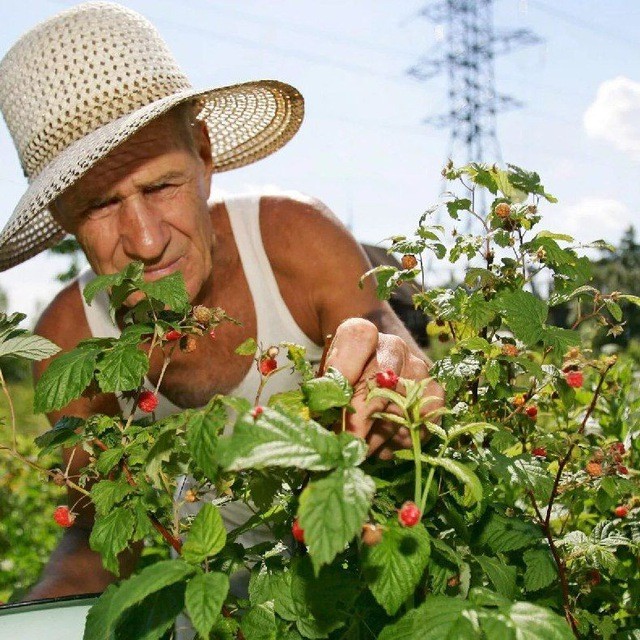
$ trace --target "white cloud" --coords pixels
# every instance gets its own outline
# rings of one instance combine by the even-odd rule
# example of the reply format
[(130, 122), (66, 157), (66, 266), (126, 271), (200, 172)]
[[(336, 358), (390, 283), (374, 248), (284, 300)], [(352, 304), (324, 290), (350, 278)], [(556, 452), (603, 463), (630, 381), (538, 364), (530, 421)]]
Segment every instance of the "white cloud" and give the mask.
[(622, 76), (603, 82), (598, 89), (596, 98), (584, 114), (583, 122), (588, 135), (607, 141), (620, 150), (628, 153), (636, 159), (640, 160), (640, 83)]
[(552, 231), (567, 234), (584, 243), (596, 240), (603, 239), (610, 243), (617, 244), (623, 232), (631, 225), (638, 221), (626, 204), (614, 199), (604, 198), (583, 198), (574, 204), (563, 206), (556, 205), (543, 212), (543, 219), (540, 224), (540, 228), (547, 228)]

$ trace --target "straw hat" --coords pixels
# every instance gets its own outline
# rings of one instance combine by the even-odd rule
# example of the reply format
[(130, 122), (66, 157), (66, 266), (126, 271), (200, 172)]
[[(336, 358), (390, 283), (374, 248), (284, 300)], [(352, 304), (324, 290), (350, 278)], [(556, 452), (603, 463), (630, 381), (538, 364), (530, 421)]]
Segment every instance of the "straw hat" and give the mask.
[(18, 41), (0, 62), (0, 108), (19, 154), (21, 165), (30, 185), (0, 235), (0, 271), (10, 268), (58, 242), (64, 234), (47, 209), (51, 202), (112, 150), (153, 119), (185, 101), (196, 101), (200, 109), (198, 117), (207, 123), (211, 139), (214, 171), (221, 172), (252, 163), (276, 151), (296, 133), (303, 118), (303, 99), (296, 89), (281, 82), (264, 80), (213, 89), (199, 90), (193, 88), (153, 26), (139, 14), (120, 5), (104, 2), (89, 2), (68, 10), (37, 26)]

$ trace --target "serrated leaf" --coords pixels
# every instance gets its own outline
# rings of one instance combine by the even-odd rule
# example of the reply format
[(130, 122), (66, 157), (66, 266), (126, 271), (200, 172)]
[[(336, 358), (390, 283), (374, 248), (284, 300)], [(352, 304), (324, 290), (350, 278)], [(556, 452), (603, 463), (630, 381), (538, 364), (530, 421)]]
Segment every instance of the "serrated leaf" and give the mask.
[(144, 267), (142, 262), (137, 261), (129, 264), (120, 272), (113, 274), (99, 275), (87, 284), (83, 290), (83, 294), (86, 302), (90, 305), (95, 296), (102, 290), (107, 290), (113, 287), (121, 284), (127, 279), (137, 282), (142, 282), (143, 277), (142, 275)]
[(246, 356), (253, 356), (258, 349), (258, 344), (254, 338), (249, 338), (235, 348), (235, 353), (239, 355)]
[(124, 453), (124, 448), (120, 446), (116, 446), (101, 452), (97, 460), (96, 469), (100, 474), (105, 474), (112, 470), (120, 461)]
[(474, 423), (460, 424), (454, 426), (447, 431), (447, 438), (452, 441), (454, 439), (466, 434), (473, 435), (485, 431), (497, 431), (498, 427), (486, 422), (472, 422)]
[(544, 327), (542, 338), (544, 345), (553, 349), (553, 352), (558, 355), (566, 353), (570, 348), (581, 344), (581, 338), (577, 331), (554, 326)]
[(34, 412), (39, 413), (43, 412), (47, 413), (66, 406), (71, 401), (79, 397), (89, 384), (93, 376), (97, 358), (100, 350), (96, 348), (77, 349), (64, 353), (55, 358), (41, 376), (36, 386), (34, 398)]
[(363, 549), (362, 562), (365, 579), (374, 597), (389, 615), (395, 615), (405, 601), (414, 591), (427, 565), (430, 554), (430, 536), (421, 523), (411, 528), (403, 527), (393, 519), (386, 523), (381, 542), (377, 545)]
[(211, 503), (205, 503), (200, 510), (193, 521), (186, 540), (182, 548), (182, 556), (187, 562), (198, 563), (202, 562), (207, 558), (216, 554), (226, 545), (226, 532), (219, 509)]
[(203, 639), (208, 637), (221, 613), (221, 609), (229, 589), (229, 580), (226, 574), (215, 572), (196, 575), (188, 581), (185, 596), (185, 603), (187, 612), (194, 627)]
[(498, 360), (489, 360), (485, 365), (484, 370), (484, 374), (489, 385), (494, 389), (500, 380), (501, 366)]
[(432, 466), (438, 466), (442, 468), (453, 475), (464, 484), (465, 490), (465, 498), (463, 502), (466, 507), (482, 500), (483, 491), (481, 482), (475, 473), (467, 466), (455, 460), (448, 458), (438, 458), (426, 455), (422, 455), (421, 460)]
[[(507, 607), (502, 607), (494, 614), (494, 619), (501, 615), (502, 619), (507, 621), (507, 628), (515, 629), (514, 640), (564, 640), (574, 640), (574, 635), (565, 619), (552, 611), (543, 607), (527, 602), (517, 602)], [(497, 638), (490, 628), (486, 628), (484, 621), (480, 622), (488, 638)]]
[(300, 503), (298, 514), (301, 526), (305, 533), (305, 541), (316, 573), (322, 565), (330, 563), (361, 530), (366, 519), (375, 491), (375, 482), (357, 467), (336, 470), (322, 479), (309, 483), (300, 496)]
[(115, 481), (107, 480), (103, 480), (93, 485), (91, 489), (91, 498), (99, 515), (105, 515), (111, 511), (114, 507), (133, 491), (133, 488), (123, 479)]
[(525, 589), (528, 591), (536, 591), (544, 588), (550, 585), (558, 577), (556, 565), (549, 551), (545, 549), (530, 549), (524, 552), (523, 557), (526, 566), (526, 570), (524, 578)]
[(273, 602), (265, 602), (252, 607), (243, 615), (241, 625), (242, 633), (246, 640), (278, 640), (277, 635), (278, 629), (275, 616)]
[(117, 344), (113, 349), (106, 351), (98, 361), (96, 378), (102, 391), (108, 393), (136, 390), (141, 384), (149, 369), (149, 361), (147, 355), (135, 346), (127, 344), (123, 345)]
[(35, 438), (35, 443), (40, 449), (37, 457), (41, 457), (51, 452), (55, 451), (62, 446), (73, 446), (82, 440), (82, 434), (76, 434), (76, 431), (83, 429), (85, 424), (85, 420), (81, 418), (69, 416), (64, 416), (58, 420), (52, 429), (40, 435)]
[(480, 555), (475, 558), (482, 568), (498, 593), (510, 599), (514, 598), (516, 586), (516, 567), (508, 565), (498, 558)]
[(353, 389), (345, 377), (336, 368), (330, 367), (322, 377), (309, 379), (300, 386), (308, 407), (311, 412), (322, 412), (334, 407), (340, 408), (349, 404), (353, 393)]
[(141, 283), (138, 288), (150, 297), (161, 302), (172, 310), (178, 313), (183, 313), (187, 311), (189, 307), (189, 296), (186, 290), (184, 279), (181, 272), (177, 271), (169, 275), (154, 281)]
[(228, 418), (223, 404), (217, 401), (213, 401), (204, 409), (195, 411), (189, 415), (186, 424), (186, 435), (187, 445), (193, 458), (209, 480), (214, 481), (218, 473), (218, 466), (216, 456), (216, 449), (219, 435), (223, 432)]
[(480, 533), (478, 540), (481, 544), (487, 545), (493, 552), (504, 552), (513, 551), (531, 546), (537, 543), (541, 540), (542, 536), (541, 532), (535, 525), (525, 522), (514, 517), (510, 518), (506, 517), (494, 512), (489, 517), (486, 523)]
[(91, 549), (101, 554), (103, 566), (114, 574), (119, 576), (118, 554), (126, 548), (130, 539), (133, 535), (135, 520), (133, 513), (127, 508), (119, 507), (102, 517), (97, 517), (91, 532), (89, 542)]
[(329, 470), (342, 464), (342, 446), (336, 435), (328, 431), (315, 422), (304, 420), (280, 413), (270, 408), (265, 408), (262, 414), (256, 420), (248, 413), (239, 418), (231, 435), (220, 437), (216, 451), (219, 463), (225, 469), (235, 471), (250, 468), (283, 467), (295, 467), (312, 470)]
[(120, 619), (127, 610), (145, 600), (148, 596), (185, 580), (195, 572), (195, 568), (180, 560), (164, 560), (147, 567), (138, 574), (123, 582), (118, 587), (110, 586), (88, 613), (83, 640), (113, 640)]
[(554, 477), (549, 471), (546, 464), (536, 459), (519, 458), (511, 463), (514, 472), (512, 475), (512, 482), (519, 485), (532, 492), (539, 503), (546, 505), (550, 498), (554, 483)]
[(11, 356), (33, 360), (42, 360), (51, 356), (59, 352), (60, 348), (52, 342), (38, 335), (23, 335), (21, 336), (11, 337), (4, 341), (0, 342), (0, 357)]
[(517, 290), (502, 294), (495, 303), (497, 310), (503, 314), (508, 325), (518, 339), (528, 346), (533, 346), (542, 339), (544, 332), (544, 323), (548, 314), (548, 307), (546, 303), (530, 293), (522, 290)]

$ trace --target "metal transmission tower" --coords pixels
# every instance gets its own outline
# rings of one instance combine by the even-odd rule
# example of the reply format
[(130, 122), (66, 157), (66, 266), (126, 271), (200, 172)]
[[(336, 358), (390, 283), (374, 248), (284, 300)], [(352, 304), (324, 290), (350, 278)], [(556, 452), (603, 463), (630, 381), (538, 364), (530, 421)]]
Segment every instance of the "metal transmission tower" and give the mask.
[(454, 158), (462, 145), (465, 151), (464, 162), (501, 161), (501, 156), (496, 130), (496, 114), (506, 109), (521, 106), (519, 102), (507, 95), (500, 94), (495, 90), (494, 57), (511, 51), (517, 47), (539, 43), (541, 39), (527, 29), (496, 33), (493, 27), (493, 0), (441, 0), (425, 6), (419, 14), (444, 28), (446, 50), (425, 57), (407, 71), (410, 75), (424, 82), (443, 72), (447, 72), (448, 84), (449, 108), (447, 112), (429, 118), (425, 121), (450, 130), (450, 144), (449, 155), (459, 163), (462, 158)]

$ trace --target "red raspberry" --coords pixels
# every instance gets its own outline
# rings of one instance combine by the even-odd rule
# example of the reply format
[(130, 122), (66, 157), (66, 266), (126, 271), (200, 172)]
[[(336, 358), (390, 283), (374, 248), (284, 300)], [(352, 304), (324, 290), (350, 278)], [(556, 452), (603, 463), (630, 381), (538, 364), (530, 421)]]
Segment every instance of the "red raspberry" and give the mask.
[(547, 457), (547, 453), (546, 448), (542, 447), (537, 447), (531, 450), (532, 455), (536, 457), (545, 458)]
[(418, 262), (415, 256), (410, 254), (402, 255), (401, 264), (403, 269), (408, 270), (415, 268), (417, 266)]
[(262, 406), (256, 406), (251, 410), (251, 415), (254, 419), (255, 420), (262, 414), (264, 410)]
[(617, 472), (622, 475), (626, 475), (628, 474), (628, 470), (626, 466), (622, 465), (618, 465), (617, 468)]
[(614, 443), (610, 445), (610, 450), (613, 454), (614, 453), (621, 455), (624, 455), (626, 451), (624, 444), (621, 442), (614, 442)]
[(620, 518), (625, 518), (628, 514), (629, 511), (627, 506), (623, 505), (618, 505), (614, 510), (615, 515)]
[(575, 388), (579, 388), (583, 386), (584, 381), (584, 377), (582, 371), (567, 371), (565, 374), (565, 380), (569, 386)]
[(399, 379), (395, 372), (391, 369), (387, 369), (385, 372), (381, 371), (376, 374), (376, 383), (378, 387), (390, 389), (395, 389), (398, 383)]
[(72, 526), (74, 522), (76, 517), (74, 513), (70, 512), (69, 507), (65, 505), (56, 507), (54, 512), (53, 517), (56, 523), (61, 527), (68, 528)]
[(374, 546), (380, 543), (382, 539), (383, 535), (383, 529), (381, 526), (370, 523), (364, 523), (362, 530), (362, 539), (363, 543), (367, 546)]
[(143, 411), (147, 413), (153, 412), (156, 408), (158, 404), (158, 399), (156, 395), (151, 391), (145, 389), (140, 395), (138, 399), (138, 407)]
[(298, 519), (296, 518), (293, 522), (291, 530), (293, 536), (295, 540), (301, 543), (304, 543), (304, 530), (300, 526)]
[(275, 358), (269, 357), (265, 357), (260, 360), (259, 365), (259, 370), (262, 375), (266, 376), (272, 373), (278, 367), (277, 362)]
[(532, 405), (525, 407), (525, 412), (527, 416), (534, 420), (537, 418), (538, 411), (537, 407), (538, 406)]
[(421, 519), (421, 511), (415, 503), (411, 501), (406, 501), (398, 511), (398, 517), (401, 524), (407, 527), (412, 527), (419, 523)]
[(164, 336), (165, 340), (170, 341), (174, 341), (178, 340), (182, 337), (182, 333), (174, 329), (170, 329), (172, 330), (167, 331)]

